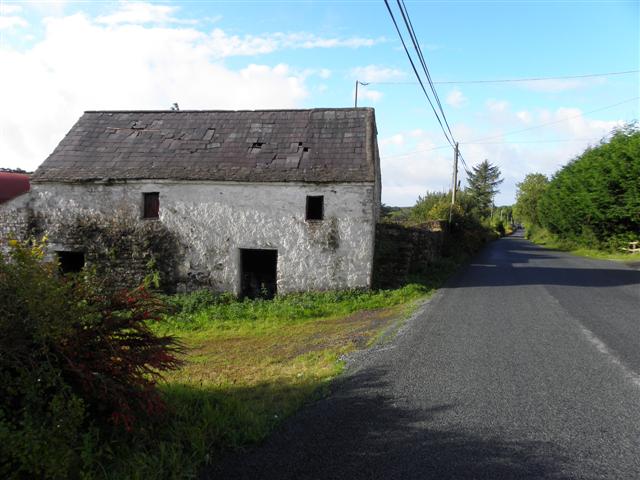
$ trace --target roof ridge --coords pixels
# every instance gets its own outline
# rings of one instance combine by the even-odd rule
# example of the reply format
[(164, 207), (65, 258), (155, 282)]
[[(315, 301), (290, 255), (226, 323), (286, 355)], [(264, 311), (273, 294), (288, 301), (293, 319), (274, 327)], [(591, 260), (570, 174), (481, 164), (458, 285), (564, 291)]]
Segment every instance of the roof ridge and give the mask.
[(240, 109), (236, 110), (232, 109), (215, 109), (167, 110), (143, 110), (139, 109), (129, 110), (87, 110), (83, 113), (174, 113), (178, 114), (183, 113), (205, 113), (209, 112), (213, 113), (222, 112), (228, 113), (233, 112), (302, 112), (325, 111), (352, 111), (356, 110), (367, 111), (374, 111), (374, 107), (327, 107), (323, 108), (297, 109)]

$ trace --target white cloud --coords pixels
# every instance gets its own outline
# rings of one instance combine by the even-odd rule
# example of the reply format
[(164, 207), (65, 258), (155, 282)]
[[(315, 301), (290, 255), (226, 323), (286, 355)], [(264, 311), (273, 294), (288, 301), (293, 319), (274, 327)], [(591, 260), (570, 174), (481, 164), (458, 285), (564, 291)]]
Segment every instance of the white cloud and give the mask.
[(28, 5), (28, 8), (33, 9), (43, 15), (49, 15), (58, 16), (62, 14), (66, 7), (70, 2), (70, 0), (31, 0), (28, 2), (23, 2)]
[(4, 2), (0, 2), (0, 14), (4, 15), (8, 15), (16, 13), (20, 13), (22, 11), (22, 7), (18, 5), (12, 4), (8, 4)]
[[(166, 23), (181, 23), (186, 22), (172, 16), (178, 11), (178, 7), (165, 5), (160, 5), (148, 3), (128, 2), (121, 2), (118, 10), (108, 15), (104, 15), (96, 17), (96, 22), (109, 25), (126, 24)], [(193, 21), (186, 21), (192, 24)]]
[(3, 3), (5, 2), (0, 2), (0, 30), (7, 30), (13, 28), (20, 28), (28, 26), (28, 22), (23, 18), (15, 14), (22, 12), (22, 7), (18, 5), (8, 4)]
[(526, 111), (520, 111), (516, 113), (516, 117), (522, 122), (526, 124), (527, 124), (531, 123), (532, 117), (531, 113), (525, 110)]
[(405, 78), (405, 72), (398, 69), (375, 65), (368, 65), (361, 67), (356, 67), (350, 70), (350, 75), (353, 79), (357, 79), (363, 82), (380, 82), (398, 80)]
[(21, 17), (17, 16), (0, 16), (0, 30), (3, 30), (13, 28), (28, 27), (28, 22)]
[(506, 111), (509, 106), (509, 102), (502, 100), (498, 100), (491, 98), (493, 99), (488, 99), (486, 102), (486, 106), (489, 111), (498, 113)]
[(380, 139), (379, 143), (380, 147), (384, 147), (388, 145), (400, 146), (404, 144), (405, 137), (406, 136), (400, 133), (398, 134), (393, 135), (390, 137), (388, 137)]
[(467, 99), (459, 89), (455, 88), (447, 95), (446, 99), (446, 103), (451, 106), (455, 108), (460, 108), (466, 103)]
[(375, 103), (379, 101), (382, 97), (383, 96), (382, 92), (376, 90), (365, 88), (361, 88), (358, 93), (359, 99), (366, 99), (370, 100)]
[(520, 83), (521, 86), (528, 90), (537, 92), (550, 93), (556, 93), (602, 85), (606, 83), (606, 79), (602, 78), (595, 78), (593, 79), (553, 79), (525, 82)]
[(168, 109), (174, 101), (184, 109), (231, 109), (288, 108), (300, 107), (307, 93), (304, 76), (283, 63), (273, 66), (251, 64), (239, 70), (234, 70), (212, 60), (211, 50), (207, 44), (207, 35), (187, 27), (169, 28), (98, 24), (82, 14), (47, 19), (43, 39), (25, 52), (6, 48), (0, 50), (0, 65), (12, 65), (0, 77), (0, 90), (3, 94), (3, 107), (0, 111), (0, 157), (4, 166), (20, 167), (31, 170), (44, 160), (84, 110), (115, 109)]
[(452, 157), (451, 148), (437, 148), (442, 145), (442, 135), (438, 130), (428, 131), (420, 129), (412, 130), (399, 132), (381, 138), (379, 142), (383, 189), (382, 190), (382, 201), (388, 205), (401, 206), (408, 206), (413, 205), (419, 195), (423, 195), (428, 191), (440, 191), (448, 189), (451, 181)]
[(380, 39), (371, 39), (358, 37), (344, 38), (322, 38), (307, 32), (291, 33), (285, 33), (279, 32), (261, 35), (229, 35), (221, 29), (217, 28), (211, 32), (206, 41), (206, 46), (210, 49), (211, 53), (219, 58), (253, 55), (266, 54), (285, 49), (339, 48), (355, 48), (372, 46), (384, 40)]
[[(460, 123), (452, 125), (454, 137), (461, 142), (461, 151), (469, 167), (486, 159), (499, 167), (505, 180), (495, 200), (497, 205), (512, 204), (515, 200), (516, 183), (521, 182), (527, 173), (538, 172), (551, 175), (590, 145), (596, 144), (614, 128), (623, 124), (621, 120), (603, 120), (585, 117), (579, 109), (568, 107), (535, 111), (524, 110), (515, 112), (502, 102), (495, 100), (501, 115), (497, 117), (490, 112), (483, 127), (471, 127)], [(383, 202), (390, 205), (408, 206), (414, 204), (417, 197), (428, 190), (441, 191), (449, 189), (451, 179), (452, 153), (436, 127), (432, 130), (410, 130), (383, 137), (380, 141), (381, 161), (383, 185)], [(522, 129), (548, 122), (556, 122), (549, 125), (515, 134), (505, 134), (518, 129), (518, 124), (523, 125)], [(460, 167), (459, 177), (464, 185), (466, 181), (464, 170)]]
[[(622, 125), (623, 121), (606, 121), (590, 119), (586, 118), (578, 108), (572, 108), (562, 107), (555, 110), (551, 115), (551, 122), (559, 122), (551, 127), (558, 131), (578, 137), (582, 136), (591, 137), (598, 135), (602, 136), (609, 132), (614, 128)], [(544, 117), (549, 118), (545, 113)]]
[(326, 79), (330, 78), (331, 74), (332, 74), (331, 70), (324, 68), (320, 70), (318, 74), (322, 79)]

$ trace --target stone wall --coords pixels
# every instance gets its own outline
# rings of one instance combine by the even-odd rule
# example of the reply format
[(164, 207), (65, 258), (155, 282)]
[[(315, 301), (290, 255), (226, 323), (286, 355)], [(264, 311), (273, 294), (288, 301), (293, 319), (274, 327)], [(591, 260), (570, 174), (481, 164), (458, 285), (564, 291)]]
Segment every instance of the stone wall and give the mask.
[(376, 244), (374, 262), (374, 271), (373, 284), (375, 288), (396, 288), (410, 281), (412, 276), (418, 274), (426, 269), (428, 265), (441, 256), (444, 238), (444, 233), (441, 229), (433, 231), (423, 227), (406, 227), (398, 224), (378, 223), (376, 230)]
[[(32, 184), (30, 207), (35, 213), (40, 232), (48, 234), (53, 250), (85, 250), (88, 263), (99, 261), (100, 255), (121, 255), (104, 241), (103, 225), (116, 217), (131, 223), (129, 235), (155, 225), (161, 227), (168, 245), (159, 245), (162, 254), (144, 255), (122, 255), (115, 268), (121, 268), (124, 279), (133, 271), (136, 279), (149, 261), (164, 261), (172, 272), (165, 272), (180, 291), (201, 288), (240, 293), (240, 248), (278, 250), (277, 287), (279, 293), (298, 291), (371, 287), (375, 228), (375, 217), (378, 207), (373, 184), (274, 184), (206, 182), (163, 182), (131, 181), (116, 184), (88, 184), (38, 183)], [(159, 192), (160, 216), (158, 220), (141, 220), (143, 192)], [(324, 195), (324, 221), (305, 221), (306, 195)], [(140, 248), (132, 243), (123, 250)]]
[(19, 239), (26, 238), (29, 234), (30, 229), (32, 225), (32, 216), (29, 207), (29, 192), (22, 195), (0, 205), (0, 251), (4, 250), (8, 239), (14, 237)]

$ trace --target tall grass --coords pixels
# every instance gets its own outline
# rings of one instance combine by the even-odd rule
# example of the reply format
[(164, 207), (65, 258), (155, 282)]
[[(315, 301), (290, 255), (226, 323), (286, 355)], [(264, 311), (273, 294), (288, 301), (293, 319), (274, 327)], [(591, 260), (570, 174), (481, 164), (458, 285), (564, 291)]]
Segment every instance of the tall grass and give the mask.
[(356, 290), (297, 293), (279, 296), (271, 300), (253, 299), (238, 300), (226, 294), (217, 296), (210, 293), (197, 292), (190, 294), (175, 295), (167, 299), (174, 313), (164, 317), (162, 321), (153, 327), (160, 333), (180, 334), (185, 333), (201, 333), (209, 336), (252, 331), (256, 334), (280, 326), (305, 322), (314, 319), (348, 315), (356, 311), (382, 308), (405, 303), (426, 294), (428, 290), (426, 286), (418, 284), (410, 284), (399, 289), (374, 291)]

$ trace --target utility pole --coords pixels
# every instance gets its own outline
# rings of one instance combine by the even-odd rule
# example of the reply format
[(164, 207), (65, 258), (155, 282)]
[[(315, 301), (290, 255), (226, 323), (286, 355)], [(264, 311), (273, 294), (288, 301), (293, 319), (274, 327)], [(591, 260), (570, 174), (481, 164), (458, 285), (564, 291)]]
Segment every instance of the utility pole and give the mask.
[(357, 108), (358, 104), (358, 88), (359, 84), (365, 86), (370, 84), (366, 82), (361, 82), (358, 80), (356, 80), (355, 85), (355, 108)]
[(458, 165), (459, 147), (456, 141), (454, 152), (454, 164), (453, 171), (452, 194), (452, 204), (455, 204), (457, 184), (458, 184), (457, 177), (458, 169)]
[(452, 184), (452, 193), (450, 210), (449, 221), (449, 225), (451, 225), (452, 219), (452, 215), (453, 207), (455, 203), (456, 196), (456, 192), (458, 184), (457, 175), (458, 171), (458, 167), (459, 147), (458, 142), (455, 143), (454, 154), (453, 179)]

